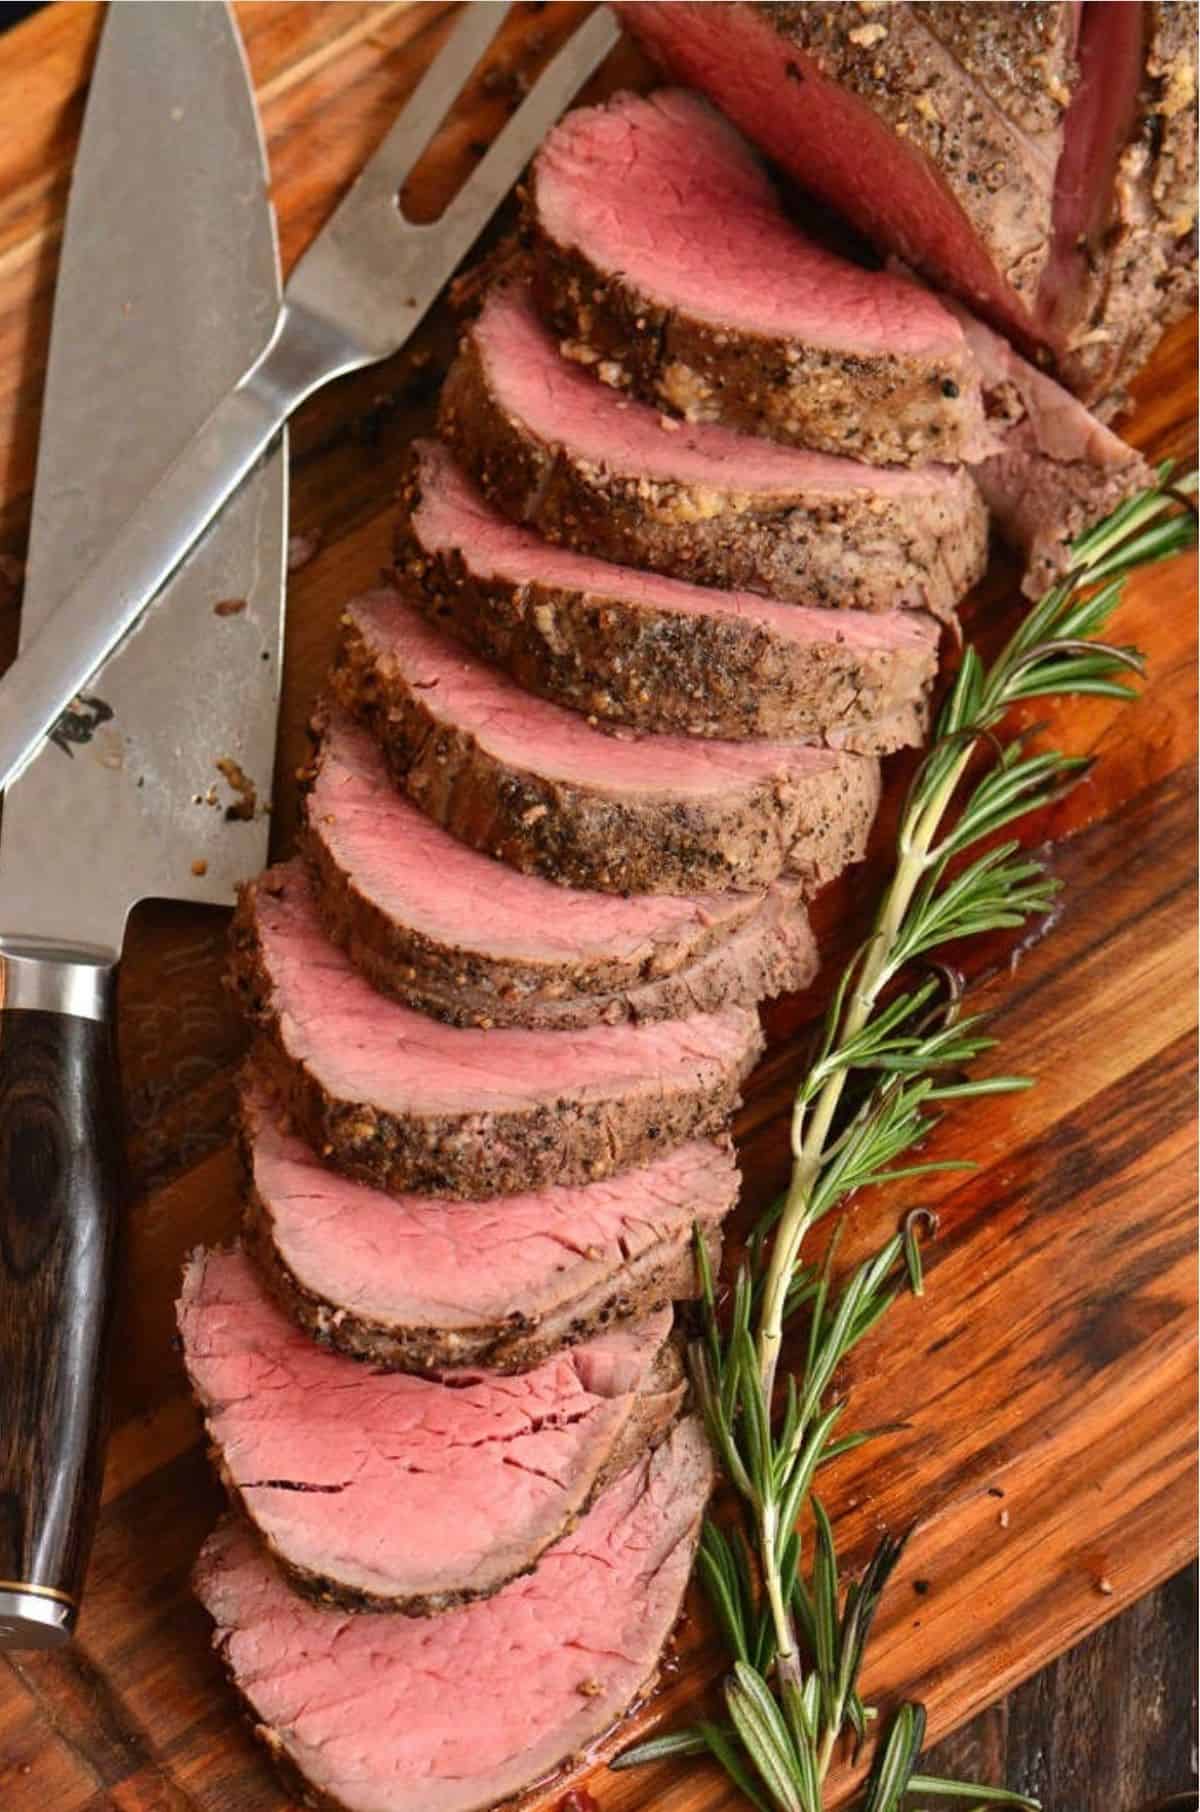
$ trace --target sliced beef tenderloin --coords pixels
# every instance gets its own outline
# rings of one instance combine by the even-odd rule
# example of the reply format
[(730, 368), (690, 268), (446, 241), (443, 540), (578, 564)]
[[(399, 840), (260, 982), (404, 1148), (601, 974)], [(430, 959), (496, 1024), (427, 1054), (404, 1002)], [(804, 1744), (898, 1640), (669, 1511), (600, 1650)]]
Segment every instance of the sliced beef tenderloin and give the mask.
[(935, 464), (918, 470), (877, 466), (784, 446), (714, 424), (683, 423), (596, 381), (589, 371), (563, 358), (520, 287), (506, 284), (493, 290), (464, 341), (441, 394), (440, 430), (470, 475), (504, 514), (584, 553), (703, 584), (760, 592), (784, 602), (878, 610), (917, 606), (945, 619), (984, 568), (987, 524), (977, 494), (963, 469)]
[(317, 1345), (279, 1311), (243, 1252), (197, 1253), (185, 1271), (178, 1315), (184, 1361), (225, 1483), (295, 1584), (309, 1594), (340, 1605), (426, 1616), (492, 1593), (525, 1571), (572, 1525), (598, 1491), (640, 1458), (677, 1415), (684, 1391), (679, 1353), (668, 1344), (671, 1310), (601, 1333), (518, 1376), (465, 1369), (429, 1377), (383, 1372)]
[(272, 1294), (296, 1323), (326, 1346), (385, 1368), (419, 1372), (472, 1364), (498, 1372), (527, 1370), (564, 1346), (588, 1339), (607, 1325), (650, 1314), (698, 1292), (693, 1230), (700, 1228), (715, 1272), (719, 1261), (721, 1221), (737, 1199), (738, 1176), (728, 1141), (697, 1140), (609, 1179), (580, 1186), (557, 1186), (491, 1201), (433, 1201), (423, 1195), (388, 1196), (330, 1170), (284, 1125), (276, 1106), (252, 1074), (244, 1084), (240, 1119), (249, 1180), (245, 1239)]
[(1026, 559), (1024, 591), (1037, 599), (1067, 567), (1070, 544), (1130, 496), (1153, 482), (1153, 474), (1144, 458), (1089, 412), (1079, 400), (1016, 353), (1004, 339), (963, 311), (964, 329), (981, 374), (990, 415), (1003, 429), (1003, 450), (973, 468), (973, 475), (999, 529)]
[(789, 444), (876, 463), (910, 465), (977, 458), (988, 446), (977, 381), (958, 324), (932, 293), (902, 278), (851, 263), (811, 241), (788, 220), (762, 164), (739, 134), (699, 96), (678, 89), (645, 96), (619, 95), (604, 106), (573, 110), (546, 138), (533, 167), (524, 221), (538, 309), (562, 339), (561, 350), (613, 386), (626, 387), (692, 422), (717, 422)]
[(1191, 305), (1195, 292), (1196, 53), (1193, 9), (1184, 6), (1092, 3), (1085, 6), (898, 4), (868, 16), (852, 5), (661, 3), (617, 5), (624, 23), (672, 77), (702, 90), (795, 178), (874, 240), (959, 297), (1056, 370), (1085, 401), (1098, 401), (1136, 369), (1167, 321)]
[(498, 514), (439, 444), (417, 442), (405, 483), (396, 546), (398, 568), (420, 607), (527, 688), (581, 712), (642, 729), (719, 738), (814, 742), (865, 753), (883, 753), (924, 739), (929, 689), (937, 667), (938, 630), (934, 620), (917, 611), (828, 611), (700, 586), (599, 560), (553, 544)]
[(697, 1136), (723, 1133), (740, 1084), (762, 1046), (757, 1016), (745, 1008), (645, 1025), (602, 1026), (568, 1032), (447, 1027), (377, 993), (322, 931), (303, 868), (293, 864), (272, 870), (243, 891), (233, 928), (232, 980), (244, 1007), (263, 1030), (258, 1049), (265, 1078), (299, 1133), (339, 1170), (396, 1195), (416, 1191), (470, 1199), (604, 1177)]
[(334, 687), (342, 704), (368, 726), (383, 749), (395, 779), (420, 808), (462, 841), (519, 869), (586, 890), (675, 894), (764, 887), (786, 870), (816, 887), (860, 856), (880, 793), (878, 763), (869, 757), (785, 744), (707, 741), (668, 735), (606, 734), (572, 711), (533, 696), (427, 624), (401, 594), (380, 590), (348, 607)]
[[(315, 898), (326, 930), (376, 988), (455, 1026), (523, 1026), (554, 1029), (677, 1018), (759, 1000), (803, 987), (816, 971), (817, 957), (799, 882), (779, 880), (763, 896), (631, 897), (581, 893), (511, 869), (451, 837), (395, 789), (373, 741), (339, 710), (329, 713), (312, 774), (306, 811)], [(624, 987), (611, 988), (614, 967), (627, 977)]]
[(711, 1459), (699, 1423), (688, 1417), (652, 1454), (601, 1495), (577, 1527), (545, 1554), (536, 1569), (491, 1598), (423, 1623), (382, 1613), (353, 1615), (297, 1596), (243, 1523), (227, 1519), (207, 1542), (197, 1567), (196, 1590), (215, 1624), (214, 1642), (252, 1714), (256, 1731), (309, 1802), (350, 1812), (484, 1812), (570, 1763), (611, 1726), (654, 1678), (663, 1646), (678, 1615), (712, 1481)]

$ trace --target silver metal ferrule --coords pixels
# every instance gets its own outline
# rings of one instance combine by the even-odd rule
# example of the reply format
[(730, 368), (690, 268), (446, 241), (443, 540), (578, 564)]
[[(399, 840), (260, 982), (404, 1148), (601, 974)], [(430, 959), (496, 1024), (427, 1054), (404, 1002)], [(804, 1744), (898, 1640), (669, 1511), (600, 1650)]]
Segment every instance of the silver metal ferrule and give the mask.
[(115, 967), (108, 953), (40, 946), (32, 942), (6, 940), (0, 943), (0, 1010), (39, 1010), (101, 1021), (111, 1016)]
[(0, 1581), (0, 1651), (59, 1648), (71, 1639), (76, 1619), (76, 1605), (67, 1595), (43, 1588), (26, 1586), (16, 1582)]

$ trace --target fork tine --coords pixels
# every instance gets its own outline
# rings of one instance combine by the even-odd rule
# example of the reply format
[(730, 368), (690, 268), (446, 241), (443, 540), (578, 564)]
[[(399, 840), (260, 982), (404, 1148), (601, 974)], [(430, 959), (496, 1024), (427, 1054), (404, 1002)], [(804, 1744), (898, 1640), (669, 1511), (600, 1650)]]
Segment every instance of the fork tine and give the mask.
[(390, 203), (394, 203), (402, 186), (510, 12), (510, 0), (488, 0), (487, 4), (466, 3), (446, 41), (399, 114), (397, 120), (353, 186), (343, 204), (375, 200), (380, 194)]
[(402, 346), (523, 169), (542, 137), (620, 36), (610, 8), (599, 6), (553, 58), (439, 220), (414, 223), (401, 213), (397, 197), (404, 181), (510, 8), (473, 0), (381, 146), (325, 226), (294, 267), (285, 290), (286, 327), (275, 353), (289, 385), (318, 382), (383, 358)]
[(619, 39), (621, 29), (607, 4), (598, 7), (553, 58), (443, 214), (443, 222), (453, 221), (470, 237), (486, 223), (537, 148), (547, 128), (561, 113)]

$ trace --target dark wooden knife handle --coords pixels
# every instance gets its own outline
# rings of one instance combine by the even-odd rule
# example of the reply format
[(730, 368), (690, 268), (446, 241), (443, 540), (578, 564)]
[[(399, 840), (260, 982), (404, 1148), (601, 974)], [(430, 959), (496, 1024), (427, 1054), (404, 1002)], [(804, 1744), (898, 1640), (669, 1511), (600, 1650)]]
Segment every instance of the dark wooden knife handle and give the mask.
[(4, 1004), (0, 1011), (0, 1649), (55, 1646), (72, 1633), (89, 1553), (99, 1492), (104, 1428), (104, 1390), (120, 1180), (119, 1097), (112, 1018)]

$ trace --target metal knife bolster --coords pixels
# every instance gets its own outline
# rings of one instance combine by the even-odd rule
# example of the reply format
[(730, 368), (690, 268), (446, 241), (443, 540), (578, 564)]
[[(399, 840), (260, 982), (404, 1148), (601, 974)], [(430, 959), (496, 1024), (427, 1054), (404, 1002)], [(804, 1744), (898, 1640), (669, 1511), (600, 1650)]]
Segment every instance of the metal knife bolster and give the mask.
[(63, 1593), (18, 1582), (0, 1581), (0, 1649), (17, 1646), (27, 1649), (60, 1647), (73, 1633), (77, 1612), (77, 1604)]
[(102, 1021), (111, 1018), (114, 996), (115, 956), (86, 947), (47, 946), (33, 941), (0, 938), (0, 1012), (25, 1010), (65, 1014), (89, 1020)]

